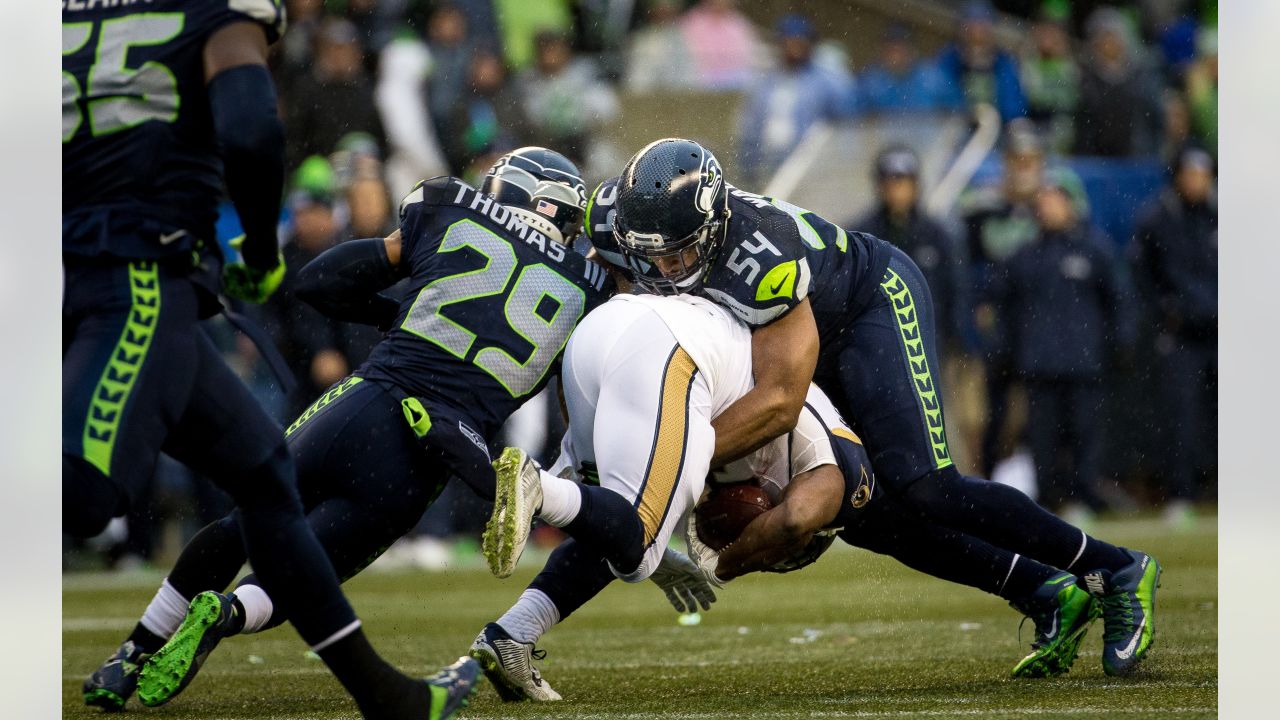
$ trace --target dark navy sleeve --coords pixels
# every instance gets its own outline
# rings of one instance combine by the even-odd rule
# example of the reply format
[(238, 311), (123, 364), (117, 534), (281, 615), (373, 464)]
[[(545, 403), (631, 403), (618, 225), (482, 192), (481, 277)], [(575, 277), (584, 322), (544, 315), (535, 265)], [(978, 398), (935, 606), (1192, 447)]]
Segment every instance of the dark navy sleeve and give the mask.
[(613, 233), (613, 223), (616, 212), (617, 185), (619, 178), (615, 177), (602, 182), (595, 190), (588, 203), (584, 220), (583, 231), (587, 239), (599, 255), (609, 263), (618, 267), (625, 267), (626, 264)]
[(442, 198), (455, 178), (442, 176), (419, 182), (401, 202), (399, 211), (402, 253), (402, 259), (411, 257), (426, 225)]

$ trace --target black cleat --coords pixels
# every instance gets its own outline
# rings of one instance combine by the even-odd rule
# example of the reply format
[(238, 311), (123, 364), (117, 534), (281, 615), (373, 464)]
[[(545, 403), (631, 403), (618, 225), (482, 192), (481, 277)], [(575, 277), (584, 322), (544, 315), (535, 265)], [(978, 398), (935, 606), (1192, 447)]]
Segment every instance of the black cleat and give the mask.
[(125, 641), (105, 662), (86, 679), (83, 685), (84, 701), (87, 706), (102, 708), (105, 712), (117, 712), (123, 710), (126, 702), (137, 688), (141, 668), (149, 656), (136, 647), (132, 641)]

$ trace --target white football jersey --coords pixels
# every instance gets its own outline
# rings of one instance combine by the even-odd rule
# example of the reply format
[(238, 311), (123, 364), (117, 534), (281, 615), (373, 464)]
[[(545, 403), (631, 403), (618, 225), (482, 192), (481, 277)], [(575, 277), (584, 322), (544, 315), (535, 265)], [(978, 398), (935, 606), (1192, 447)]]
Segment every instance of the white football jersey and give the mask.
[[(753, 387), (751, 352), (751, 333), (747, 327), (722, 306), (704, 298), (688, 295), (666, 296), (644, 295), (617, 295), (608, 302), (639, 303), (650, 309), (662, 319), (683, 349), (691, 356), (700, 373), (705, 375), (713, 397), (713, 416), (719, 414)], [(594, 312), (601, 312), (607, 307), (607, 303)]]

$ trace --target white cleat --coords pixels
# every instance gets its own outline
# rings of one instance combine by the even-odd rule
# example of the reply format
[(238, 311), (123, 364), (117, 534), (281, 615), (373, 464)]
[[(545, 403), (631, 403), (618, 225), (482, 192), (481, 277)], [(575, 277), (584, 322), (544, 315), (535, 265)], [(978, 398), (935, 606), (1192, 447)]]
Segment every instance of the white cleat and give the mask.
[(479, 662), (490, 681), (504, 702), (515, 702), (527, 700), (538, 702), (560, 701), (562, 697), (544, 681), (537, 668), (533, 666), (533, 659), (543, 659), (545, 653), (536, 649), (533, 644), (522, 643), (514, 639), (496, 623), (489, 623), (476, 638), (470, 650), (470, 656)]
[(537, 464), (521, 449), (509, 446), (493, 464), (496, 477), (494, 508), (483, 535), (482, 548), (492, 574), (500, 578), (506, 578), (512, 574), (528, 540), (531, 523), (543, 500), (540, 472)]

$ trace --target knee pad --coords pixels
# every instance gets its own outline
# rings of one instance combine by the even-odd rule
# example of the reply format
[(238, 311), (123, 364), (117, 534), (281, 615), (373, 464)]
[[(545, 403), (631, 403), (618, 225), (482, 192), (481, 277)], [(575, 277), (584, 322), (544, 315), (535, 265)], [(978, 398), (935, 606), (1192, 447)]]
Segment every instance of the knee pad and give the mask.
[(63, 454), (62, 501), (63, 531), (73, 536), (84, 538), (95, 536), (102, 532), (113, 518), (127, 511), (127, 500), (115, 482), (106, 476), (97, 468), (80, 457)]
[(899, 496), (904, 505), (923, 513), (931, 515), (957, 508), (964, 503), (966, 495), (965, 488), (966, 480), (953, 465), (942, 469), (932, 471), (916, 479), (900, 492)]

